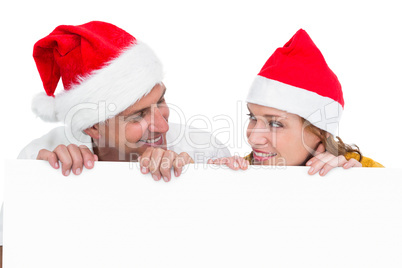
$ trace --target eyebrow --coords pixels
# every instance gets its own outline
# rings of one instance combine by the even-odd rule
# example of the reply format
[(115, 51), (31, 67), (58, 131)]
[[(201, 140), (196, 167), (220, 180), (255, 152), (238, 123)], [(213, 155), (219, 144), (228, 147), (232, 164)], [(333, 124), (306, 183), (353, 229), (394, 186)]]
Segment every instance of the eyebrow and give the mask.
[[(125, 119), (138, 113), (140, 113), (150, 108), (149, 106), (144, 108), (143, 108), (139, 110), (135, 110), (133, 111), (129, 114), (128, 115), (124, 116)], [(163, 99), (166, 92), (166, 86), (161, 96), (157, 102), (157, 103), (161, 102), (162, 98)]]
[[(286, 119), (287, 117), (286, 115), (272, 114), (265, 114), (261, 116), (264, 117), (271, 117), (269, 118), (275, 117), (281, 119)], [(247, 105), (248, 110), (250, 113), (250, 114), (254, 115), (251, 111)]]

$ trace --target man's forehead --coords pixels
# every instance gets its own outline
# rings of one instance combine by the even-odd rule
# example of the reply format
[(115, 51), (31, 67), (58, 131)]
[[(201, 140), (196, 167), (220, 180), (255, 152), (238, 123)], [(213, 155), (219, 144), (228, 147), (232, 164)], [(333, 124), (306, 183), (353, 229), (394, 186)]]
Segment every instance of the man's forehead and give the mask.
[(122, 112), (121, 111), (121, 115), (127, 115), (132, 114), (151, 107), (152, 104), (157, 104), (163, 97), (166, 91), (166, 87), (162, 84), (157, 84), (151, 91), (150, 93), (144, 96), (136, 102), (130, 106)]

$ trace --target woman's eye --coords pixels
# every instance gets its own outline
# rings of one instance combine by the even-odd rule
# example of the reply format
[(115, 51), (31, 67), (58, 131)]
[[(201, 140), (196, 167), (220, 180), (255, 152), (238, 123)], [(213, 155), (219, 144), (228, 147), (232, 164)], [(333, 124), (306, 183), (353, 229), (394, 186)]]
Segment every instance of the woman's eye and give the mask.
[(246, 115), (250, 116), (249, 117), (249, 120), (251, 120), (255, 121), (256, 120), (255, 116), (250, 113)]
[(269, 124), (271, 127), (278, 128), (283, 127), (283, 126), (280, 122), (276, 121), (270, 121)]

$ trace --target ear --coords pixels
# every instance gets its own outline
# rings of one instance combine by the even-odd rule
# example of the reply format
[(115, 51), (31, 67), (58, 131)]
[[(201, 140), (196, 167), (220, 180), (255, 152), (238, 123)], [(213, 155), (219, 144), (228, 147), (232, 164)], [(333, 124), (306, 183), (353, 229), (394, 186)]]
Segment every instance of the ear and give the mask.
[(88, 135), (93, 139), (95, 140), (99, 140), (100, 139), (99, 124), (100, 123), (98, 123), (93, 126), (84, 130), (84, 132)]

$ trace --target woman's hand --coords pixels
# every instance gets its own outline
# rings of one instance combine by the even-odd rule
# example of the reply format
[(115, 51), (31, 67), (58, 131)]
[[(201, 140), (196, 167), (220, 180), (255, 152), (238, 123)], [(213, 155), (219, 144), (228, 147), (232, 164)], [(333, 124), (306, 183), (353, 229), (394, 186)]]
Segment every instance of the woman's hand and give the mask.
[(59, 169), (59, 160), (61, 163), (61, 168), (63, 176), (68, 176), (71, 170), (76, 175), (82, 174), (81, 173), (84, 165), (88, 169), (92, 169), (94, 166), (94, 162), (98, 160), (98, 156), (92, 153), (89, 148), (83, 145), (78, 146), (74, 144), (71, 144), (67, 146), (61, 144), (56, 147), (54, 151), (50, 151), (45, 149), (40, 150), (36, 159), (48, 161), (51, 166), (56, 169)]
[(247, 160), (241, 157), (237, 156), (234, 156), (230, 157), (226, 157), (213, 160), (214, 159), (210, 159), (206, 162), (209, 164), (221, 165), (225, 165), (234, 170), (238, 170), (240, 169), (245, 170), (247, 169), (249, 164)]
[(154, 180), (159, 181), (162, 177), (165, 182), (169, 182), (171, 179), (171, 168), (173, 168), (176, 177), (180, 176), (182, 172), (182, 168), (187, 164), (194, 163), (193, 159), (185, 152), (178, 154), (172, 151), (154, 147), (149, 147), (139, 158), (140, 168), (142, 173), (146, 174), (150, 172)]
[(354, 158), (347, 160), (343, 155), (337, 156), (325, 151), (324, 145), (320, 144), (314, 157), (309, 160), (305, 165), (311, 167), (307, 173), (314, 176), (318, 171), (321, 176), (325, 176), (329, 171), (336, 167), (343, 167), (344, 169), (348, 169), (352, 167), (362, 167), (362, 164)]

